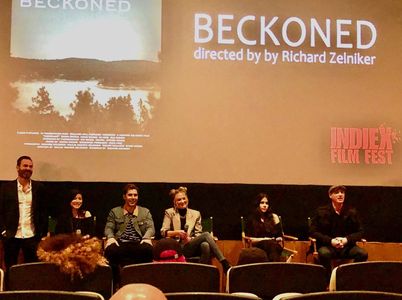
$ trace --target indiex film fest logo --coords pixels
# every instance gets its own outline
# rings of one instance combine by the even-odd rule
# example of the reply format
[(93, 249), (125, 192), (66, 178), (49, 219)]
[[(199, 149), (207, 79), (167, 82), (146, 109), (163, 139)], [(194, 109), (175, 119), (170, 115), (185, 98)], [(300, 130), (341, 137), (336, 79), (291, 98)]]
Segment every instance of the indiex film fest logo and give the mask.
[(330, 158), (332, 163), (343, 164), (392, 164), (392, 162), (394, 151), (393, 146), (401, 140), (400, 131), (392, 128), (382, 125), (377, 128), (346, 128), (332, 127), (330, 137)]

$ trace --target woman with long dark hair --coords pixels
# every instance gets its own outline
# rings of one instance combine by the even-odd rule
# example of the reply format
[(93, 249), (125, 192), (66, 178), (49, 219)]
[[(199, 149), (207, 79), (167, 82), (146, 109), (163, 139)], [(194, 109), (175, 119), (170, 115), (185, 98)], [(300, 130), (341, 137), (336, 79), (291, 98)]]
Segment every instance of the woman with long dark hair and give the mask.
[(85, 235), (94, 235), (94, 219), (89, 211), (84, 209), (83, 202), (83, 194), (79, 189), (74, 189), (70, 191), (67, 202), (68, 202), (60, 215), (57, 220), (56, 231), (57, 234), (62, 233), (73, 233)]
[(268, 195), (264, 193), (259, 193), (256, 198), (254, 211), (247, 220), (246, 227), (246, 235), (250, 237), (253, 246), (262, 249), (267, 253), (268, 261), (280, 261), (280, 258), (283, 248), (280, 242), (282, 241), (283, 235), (282, 229), (278, 215), (276, 214), (270, 209), (269, 204)]

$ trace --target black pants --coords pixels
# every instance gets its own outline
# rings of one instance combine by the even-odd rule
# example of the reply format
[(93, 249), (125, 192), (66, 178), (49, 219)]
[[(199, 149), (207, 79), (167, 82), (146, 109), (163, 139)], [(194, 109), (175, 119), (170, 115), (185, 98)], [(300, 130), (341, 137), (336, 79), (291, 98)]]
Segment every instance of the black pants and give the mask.
[(332, 272), (331, 265), (331, 259), (352, 259), (356, 262), (363, 262), (368, 260), (368, 254), (366, 250), (355, 245), (351, 245), (345, 247), (341, 249), (337, 249), (331, 246), (323, 246), (318, 249), (319, 259), (320, 264), (326, 268), (327, 274), (327, 280), (329, 281)]
[(112, 244), (107, 247), (104, 254), (108, 260), (113, 272), (114, 286), (117, 291), (120, 285), (120, 268), (126, 265), (151, 262), (153, 261), (153, 248), (150, 244), (146, 243), (134, 242), (123, 242), (119, 241), (119, 246)]
[(3, 240), (4, 246), (4, 259), (6, 267), (7, 272), (11, 266), (17, 264), (20, 248), (23, 252), (24, 261), (25, 263), (32, 262), (37, 262), (37, 257), (36, 253), (38, 244), (39, 242), (39, 238), (34, 237), (25, 239), (19, 238), (9, 238)]
[(279, 243), (274, 240), (264, 240), (255, 244), (255, 247), (257, 247), (265, 251), (267, 255), (269, 263), (270, 262), (279, 262), (283, 248), (282, 247)]
[(131, 264), (141, 263), (152, 262), (153, 258), (153, 249), (151, 245), (147, 243), (133, 242), (123, 242), (119, 241), (119, 246), (112, 244), (105, 249), (105, 256), (108, 260), (110, 264), (123, 266)]
[(34, 262), (38, 261), (36, 253), (38, 244), (39, 242), (39, 238), (34, 237), (25, 239), (19, 238), (8, 238), (3, 240), (4, 250), (4, 260), (6, 269), (5, 276), (5, 288), (7, 291), (9, 282), (8, 281), (9, 276), (9, 272), (10, 267), (18, 263), (18, 258), (20, 250), (22, 249), (24, 261), (24, 263)]

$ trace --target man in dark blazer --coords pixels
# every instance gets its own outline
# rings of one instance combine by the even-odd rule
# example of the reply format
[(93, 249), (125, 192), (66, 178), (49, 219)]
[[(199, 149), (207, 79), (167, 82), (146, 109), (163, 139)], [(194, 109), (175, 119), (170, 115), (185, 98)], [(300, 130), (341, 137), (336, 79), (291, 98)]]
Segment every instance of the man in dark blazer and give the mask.
[(17, 179), (3, 184), (0, 189), (0, 231), (4, 246), (4, 259), (7, 271), (13, 265), (17, 263), (19, 252), (22, 248), (24, 258), (24, 262), (32, 262), (37, 260), (36, 252), (37, 246), (41, 238), (47, 234), (47, 207), (44, 188), (43, 184), (37, 181), (31, 180), (31, 176), (33, 171), (33, 164), (32, 159), (28, 156), (21, 156), (17, 161), (16, 167), (18, 175)]
[(330, 259), (334, 258), (339, 259), (347, 258), (352, 259), (356, 262), (362, 262), (368, 260), (368, 252), (355, 244), (362, 239), (363, 233), (363, 227), (357, 210), (349, 205), (345, 204), (345, 198), (346, 187), (342, 185), (334, 185), (329, 188), (328, 193), (331, 203), (324, 206), (319, 207), (314, 215), (310, 229), (310, 235), (317, 240), (317, 244), (320, 263), (327, 269), (329, 278), (331, 271)]

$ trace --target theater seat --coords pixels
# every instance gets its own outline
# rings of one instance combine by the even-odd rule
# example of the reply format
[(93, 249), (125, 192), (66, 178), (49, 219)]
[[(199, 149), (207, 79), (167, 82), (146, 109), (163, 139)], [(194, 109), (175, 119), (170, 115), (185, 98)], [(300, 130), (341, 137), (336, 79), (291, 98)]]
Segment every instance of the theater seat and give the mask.
[(220, 284), (219, 270), (216, 266), (193, 263), (169, 262), (164, 262), (162, 263), (149, 263), (135, 264), (124, 266), (121, 270), (121, 286), (132, 283), (146, 283), (156, 287), (165, 293), (172, 292), (219, 292)]
[(303, 293), (325, 291), (327, 286), (326, 279), (326, 271), (324, 267), (317, 265), (300, 263), (272, 262), (258, 263), (245, 265), (235, 266), (229, 269), (227, 276), (227, 282), (226, 287), (228, 293), (241, 292), (247, 292), (255, 294), (264, 299), (271, 299), (280, 293), (293, 292)]
[(331, 273), (330, 286), (330, 291), (360, 290), (389, 292), (400, 293), (402, 294), (402, 262), (398, 261), (370, 261), (368, 262), (362, 262), (342, 265), (335, 268)]
[(291, 300), (289, 299), (296, 300), (398, 300), (402, 299), (402, 294), (382, 292), (368, 291), (337, 291), (333, 292), (325, 292), (309, 293), (305, 294), (284, 296), (280, 298), (275, 297), (275, 300)]
[(255, 295), (250, 294), (248, 295), (244, 293), (245, 294), (234, 294), (222, 293), (202, 292), (183, 292), (179, 293), (165, 293), (167, 300), (261, 300), (261, 298), (260, 298)]
[(28, 290), (26, 291), (8, 291), (0, 293), (0, 300), (104, 300), (103, 296), (97, 293), (91, 292), (72, 292), (60, 291), (40, 290), (42, 291), (34, 290)]
[(99, 293), (106, 299), (110, 298), (112, 294), (113, 283), (112, 282), (112, 269), (108, 266), (98, 266), (93, 273), (89, 274), (82, 279), (77, 278), (73, 280), (69, 275), (60, 272), (59, 267), (55, 264), (44, 262), (36, 262), (34, 263), (26, 263), (12, 266), (9, 271), (8, 289), (13, 291), (20, 290), (46, 290), (69, 291), (90, 291)]

